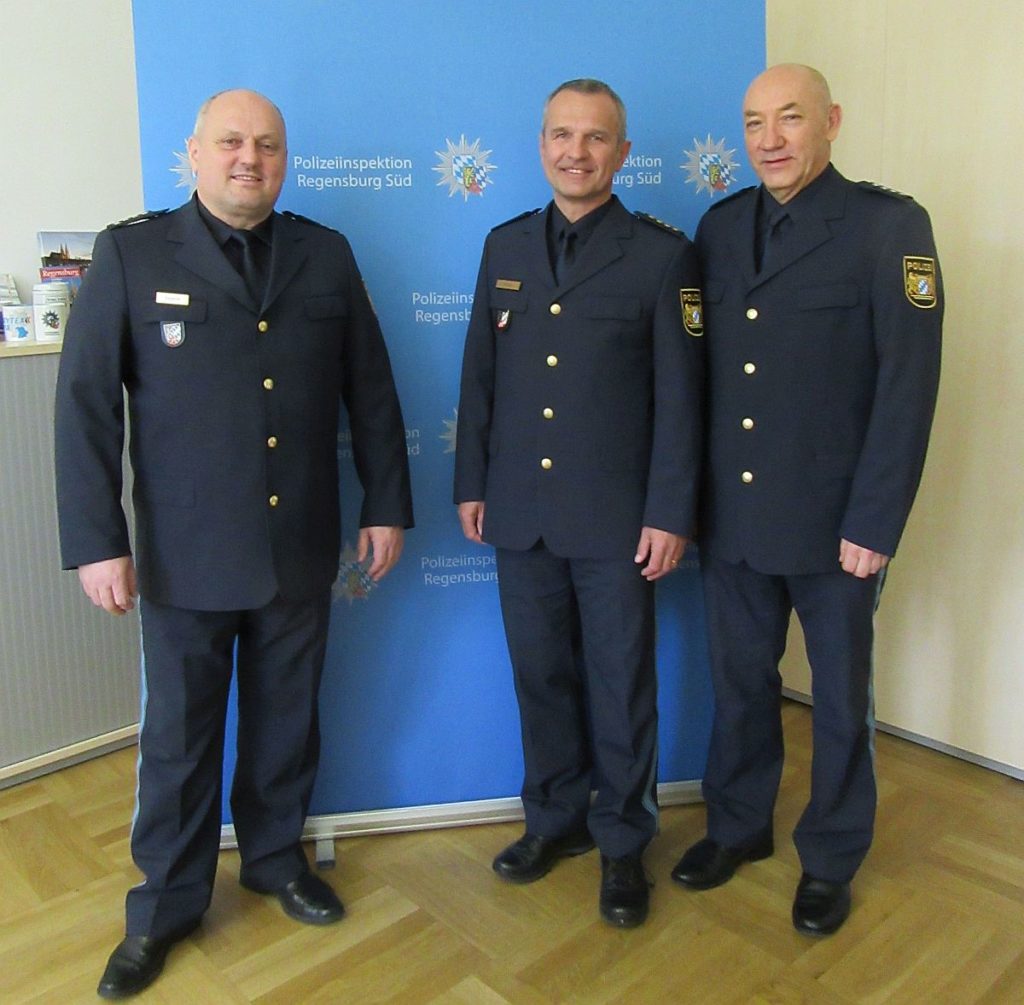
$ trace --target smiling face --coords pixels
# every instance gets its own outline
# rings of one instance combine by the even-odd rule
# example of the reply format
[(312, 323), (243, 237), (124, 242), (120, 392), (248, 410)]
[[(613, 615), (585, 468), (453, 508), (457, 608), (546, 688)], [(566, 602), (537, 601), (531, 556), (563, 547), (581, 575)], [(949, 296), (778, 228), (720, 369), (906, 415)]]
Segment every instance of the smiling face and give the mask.
[(269, 216), (276, 202), (285, 177), (287, 156), (285, 128), (279, 113), (269, 101), (252, 91), (234, 90), (214, 96), (200, 117), (195, 134), (188, 141), (189, 162), (195, 174), (198, 195), (204, 206), (215, 216), (237, 229), (250, 229)]
[(752, 82), (744, 100), (744, 122), (746, 150), (751, 164), (767, 190), (780, 204), (789, 201), (825, 170), (831, 159), (831, 144), (838, 134), (841, 121), (841, 108), (831, 102), (827, 84), (820, 74), (808, 67), (793, 65), (780, 65), (767, 70)]
[(568, 220), (575, 221), (610, 199), (615, 172), (621, 168), (631, 144), (620, 137), (621, 124), (615, 102), (606, 94), (562, 90), (553, 96), (546, 107), (540, 140), (540, 157), (545, 174), (552, 188), (555, 204)]

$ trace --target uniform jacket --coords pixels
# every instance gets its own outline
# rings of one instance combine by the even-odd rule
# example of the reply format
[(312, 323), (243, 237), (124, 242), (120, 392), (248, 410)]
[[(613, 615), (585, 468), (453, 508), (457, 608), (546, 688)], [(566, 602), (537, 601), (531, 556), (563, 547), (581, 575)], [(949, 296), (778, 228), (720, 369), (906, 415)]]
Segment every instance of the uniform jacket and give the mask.
[(682, 234), (627, 212), (616, 199), (581, 251), (561, 286), (555, 285), (547, 250), (544, 213), (533, 213), (494, 229), (485, 244), (464, 353), (457, 435), (454, 501), (485, 501), (483, 538), (499, 548), (527, 549), (542, 537), (550, 550), (565, 557), (619, 557), (634, 554), (642, 525), (689, 536), (693, 531), (700, 461), (702, 361), (702, 339), (684, 328), (680, 291), (699, 287), (694, 248)]
[(337, 455), (339, 400), (349, 412), (355, 461), (364, 492), (360, 525), (411, 525), (412, 515), (404, 426), (385, 345), (348, 242), (341, 234), (299, 218), (275, 214), (272, 263), (264, 303), (258, 306), (201, 219), (194, 200), (175, 211), (107, 229), (97, 237), (93, 261), (71, 313), (59, 373), (56, 406), (56, 467), (62, 562), (68, 568), (129, 553), (129, 538), (122, 503), (123, 389), (127, 390), (140, 593), (154, 601), (194, 609), (242, 609), (260, 606), (279, 593), (287, 600), (303, 600), (328, 587), (337, 574), (341, 539)]
[(759, 274), (754, 267), (754, 232), (759, 190), (751, 187), (720, 203), (704, 214), (696, 240), (702, 268), (709, 374), (708, 405), (708, 451), (700, 541), (714, 556), (768, 573), (799, 574), (837, 570), (840, 538), (890, 556), (894, 555), (915, 495), (923, 466), (938, 384), (943, 299), (934, 243), (927, 213), (909, 197), (845, 179), (832, 167), (806, 190), (808, 204), (794, 207), (794, 222)]

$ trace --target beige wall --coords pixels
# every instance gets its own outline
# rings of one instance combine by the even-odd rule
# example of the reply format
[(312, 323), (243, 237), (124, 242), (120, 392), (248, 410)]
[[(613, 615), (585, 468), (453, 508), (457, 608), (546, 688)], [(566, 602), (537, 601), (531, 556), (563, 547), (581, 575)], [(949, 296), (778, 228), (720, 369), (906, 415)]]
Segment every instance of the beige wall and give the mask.
[[(51, 411), (58, 356), (0, 357), (0, 643), (0, 786), (132, 741), (138, 716), (139, 654), (137, 618), (114, 619), (95, 611), (83, 594), (74, 575), (60, 572), (53, 491)], [(142, 203), (133, 43), (129, 0), (1, 0), (3, 151), (0, 161), (0, 272), (14, 272), (22, 298), (29, 300), (39, 267), (38, 229), (99, 230), (109, 221), (137, 213)]]
[(56, 3), (39, 0), (0, 0), (0, 23), (3, 40), (2, 75), (3, 155), (0, 159), (0, 187), (2, 211), (0, 230), (0, 272), (13, 272), (23, 300), (29, 301), (39, 265), (38, 230), (99, 230), (112, 221), (135, 214), (143, 208), (134, 53), (130, 0), (80, 0)]
[[(933, 214), (948, 297), (943, 382), (931, 454), (917, 504), (880, 610), (876, 681), (880, 720), (1024, 771), (1024, 705), (1021, 675), (1024, 640), (1024, 474), (1021, 470), (1024, 415), (1024, 342), (1017, 331), (1024, 313), (1024, 189), (1014, 177), (1023, 161), (1024, 4), (1016, 0), (860, 0), (844, 5), (805, 0), (768, 0), (768, 61), (795, 60), (815, 64), (827, 74), (847, 116), (835, 152), (837, 166), (853, 178), (868, 178), (915, 195)], [(5, 156), (0, 160), (3, 224), (0, 228), (0, 271), (14, 271), (24, 294), (29, 293), (37, 258), (37, 229), (93, 229), (143, 209), (130, 0), (83, 0), (56, 5), (32, 0), (0, 0), (4, 37)], [(791, 657), (786, 681), (806, 690), (807, 678), (800, 659)], [(11, 157), (11, 137), (16, 136), (24, 157)]]
[[(0, 358), (0, 694), (0, 786), (132, 741), (138, 716), (139, 650), (137, 618), (114, 619), (92, 609), (73, 574), (60, 572), (53, 491), (51, 409), (58, 356)], [(0, 158), (0, 271), (14, 273), (22, 298), (29, 301), (40, 264), (37, 237), (39, 229), (98, 230), (111, 221), (140, 211), (142, 199), (130, 0), (0, 0), (3, 148)]]
[[(878, 618), (876, 693), (878, 720), (1024, 771), (1024, 394), (1024, 189), (1018, 177), (1024, 158), (1024, 75), (1024, 4), (1016, 0), (984, 0), (966, 5), (953, 0), (864, 0), (844, 5), (798, 0), (768, 0), (767, 60), (807, 62), (824, 71), (846, 116), (834, 153), (835, 164), (849, 177), (870, 179), (915, 196), (931, 213), (941, 260), (947, 299), (942, 384), (930, 454), (917, 504), (887, 583)], [(789, 686), (806, 692), (809, 682), (796, 632), (784, 675)]]

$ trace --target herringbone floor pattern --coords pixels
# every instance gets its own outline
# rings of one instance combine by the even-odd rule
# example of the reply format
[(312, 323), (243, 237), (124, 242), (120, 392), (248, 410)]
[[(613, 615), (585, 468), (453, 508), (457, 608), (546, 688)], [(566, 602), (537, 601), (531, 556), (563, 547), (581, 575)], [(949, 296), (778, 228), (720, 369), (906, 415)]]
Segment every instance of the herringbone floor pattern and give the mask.
[[(1024, 784), (891, 737), (878, 736), (880, 809), (877, 843), (854, 885), (854, 911), (845, 927), (831, 939), (811, 940), (794, 932), (788, 918), (799, 868), (789, 835), (805, 799), (810, 755), (809, 710), (789, 703), (785, 710), (788, 758), (777, 815), (777, 853), (770, 859), (743, 867), (732, 882), (716, 890), (696, 894), (674, 887), (667, 875), (681, 851), (704, 832), (701, 806), (668, 807), (646, 863), (654, 881), (651, 918), (640, 930), (613, 931), (597, 919), (598, 861), (594, 853), (561, 863), (546, 879), (527, 887), (506, 886), (489, 871), (492, 855), (521, 831), (513, 824), (339, 840), (337, 868), (328, 876), (348, 906), (348, 919), (328, 929), (306, 928), (287, 920), (274, 903), (239, 888), (237, 854), (223, 852), (214, 901), (201, 929), (172, 952), (162, 978), (137, 1001), (176, 1003), (465, 1003), (469, 1005), (579, 1003), (922, 1003), (1024, 1003)], [(0, 793), (0, 1002), (90, 1003), (105, 959), (122, 934), (122, 894), (137, 877), (127, 852), (135, 753), (127, 749)]]

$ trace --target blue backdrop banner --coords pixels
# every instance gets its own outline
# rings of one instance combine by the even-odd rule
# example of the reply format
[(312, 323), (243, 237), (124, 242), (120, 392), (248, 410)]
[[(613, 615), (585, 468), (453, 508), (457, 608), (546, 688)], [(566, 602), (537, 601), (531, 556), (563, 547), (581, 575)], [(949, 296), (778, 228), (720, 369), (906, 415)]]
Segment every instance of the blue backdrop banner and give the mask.
[[(652, 213), (691, 234), (710, 202), (755, 180), (742, 154), (740, 104), (747, 82), (764, 67), (764, 0), (708, 4), (696, 0), (566, 3), (424, 0), (258, 0), (244, 8), (201, 0), (133, 0), (145, 203), (153, 209), (180, 205), (191, 193), (185, 146), (198, 105), (220, 89), (243, 86), (262, 91), (282, 108), (288, 126), (288, 176), (278, 205), (343, 230), (353, 246), (389, 345), (406, 421), (417, 521), (400, 564), (378, 587), (369, 583), (355, 562), (359, 494), (346, 428), (339, 431), (345, 523), (343, 565), (335, 590), (327, 664), (321, 697), (323, 748), (312, 813), (323, 814), (518, 795), (522, 770), (518, 717), (498, 605), (493, 551), (464, 541), (450, 497), (461, 355), (483, 239), (492, 226), (549, 201), (537, 149), (543, 99), (560, 81), (586, 75), (607, 80), (627, 103), (632, 151), (614, 186), (627, 208)], [(699, 778), (703, 770), (711, 706), (699, 581), (693, 554), (659, 588), (660, 777), (664, 782)]]

